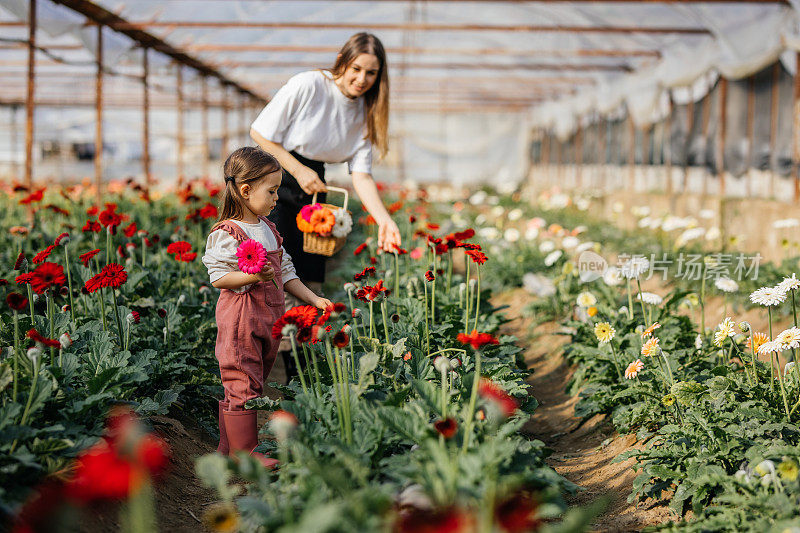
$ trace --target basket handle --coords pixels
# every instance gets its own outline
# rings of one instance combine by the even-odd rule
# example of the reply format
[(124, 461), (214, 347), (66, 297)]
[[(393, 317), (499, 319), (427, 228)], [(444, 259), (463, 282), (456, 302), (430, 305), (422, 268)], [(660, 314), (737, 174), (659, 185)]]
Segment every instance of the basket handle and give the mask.
[[(329, 193), (331, 191), (343, 193), (344, 197), (343, 208), (347, 209), (349, 197), (349, 193), (347, 189), (342, 188), (333, 186), (326, 186)], [(317, 203), (317, 192), (314, 192), (312, 199), (312, 205)]]

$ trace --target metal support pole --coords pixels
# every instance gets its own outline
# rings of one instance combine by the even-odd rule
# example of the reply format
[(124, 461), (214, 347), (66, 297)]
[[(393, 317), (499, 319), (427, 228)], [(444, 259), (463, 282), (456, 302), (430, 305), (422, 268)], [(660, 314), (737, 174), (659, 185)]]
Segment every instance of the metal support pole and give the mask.
[(25, 185), (30, 189), (32, 186), (34, 121), (35, 95), (35, 46), (36, 14), (37, 0), (29, 0), (29, 16), (27, 80), (26, 114), (25, 133)]
[(97, 205), (101, 204), (102, 190), (103, 152), (103, 123), (102, 125), (103, 114), (103, 26), (98, 24), (97, 27), (96, 90), (96, 127), (95, 144), (94, 163), (96, 195)]
[(727, 121), (727, 103), (728, 81), (724, 78), (720, 78), (720, 114), (719, 125), (720, 129), (718, 139), (718, 165), (719, 187), (719, 197), (725, 197), (725, 166), (724, 162), (725, 152), (726, 133)]
[(176, 166), (178, 186), (182, 186), (185, 177), (184, 172), (184, 108), (183, 80), (182, 65), (177, 64), (176, 82), (177, 102), (177, 157)]
[(208, 166), (210, 157), (209, 150), (209, 139), (208, 94), (208, 82), (206, 76), (201, 76), (201, 121), (202, 143), (202, 148), (201, 152), (202, 156), (202, 163), (201, 172), (203, 177), (209, 177)]
[(142, 159), (145, 185), (145, 194), (149, 199), (152, 182), (150, 163), (150, 133), (149, 116), (150, 108), (148, 79), (149, 73), (148, 48), (143, 48), (143, 129)]

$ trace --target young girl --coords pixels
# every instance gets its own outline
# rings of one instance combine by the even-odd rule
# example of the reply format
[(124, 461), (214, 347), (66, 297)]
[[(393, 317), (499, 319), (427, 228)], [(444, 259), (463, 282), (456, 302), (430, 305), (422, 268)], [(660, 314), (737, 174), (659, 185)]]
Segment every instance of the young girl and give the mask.
[[(226, 398), (219, 402), (219, 420), (220, 442), (217, 451), (226, 455), (239, 450), (252, 451), (258, 443), (256, 410), (245, 410), (245, 401), (262, 396), (264, 382), (274, 363), (279, 344), (271, 335), (272, 325), (284, 314), (284, 290), (304, 302), (323, 309), (332, 303), (328, 300), (318, 296), (305, 286), (296, 274), (290, 257), (282, 247), (282, 239), (274, 224), (266, 218), (276, 204), (282, 177), (282, 168), (274, 157), (258, 148), (244, 147), (233, 152), (224, 163), (225, 185), (221, 215), (207, 239), (206, 252), (202, 259), (208, 270), (212, 286), (222, 290), (215, 309), (218, 331), (215, 350)], [(251, 238), (261, 243), (267, 251), (267, 264), (259, 274), (247, 274), (239, 270), (236, 253), (239, 243)], [(258, 458), (268, 467), (275, 462), (257, 453)]]

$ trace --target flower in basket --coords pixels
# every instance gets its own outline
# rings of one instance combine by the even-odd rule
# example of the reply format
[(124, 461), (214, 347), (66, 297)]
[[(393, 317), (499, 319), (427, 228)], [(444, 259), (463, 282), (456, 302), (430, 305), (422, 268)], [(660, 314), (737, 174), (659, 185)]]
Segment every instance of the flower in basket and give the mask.
[(314, 232), (324, 236), (330, 234), (333, 229), (335, 222), (335, 217), (332, 211), (327, 208), (323, 207), (313, 211), (309, 221), (313, 228)]
[(352, 229), (352, 218), (345, 208), (341, 208), (334, 211), (335, 222), (331, 232), (332, 236), (338, 238), (347, 236)]

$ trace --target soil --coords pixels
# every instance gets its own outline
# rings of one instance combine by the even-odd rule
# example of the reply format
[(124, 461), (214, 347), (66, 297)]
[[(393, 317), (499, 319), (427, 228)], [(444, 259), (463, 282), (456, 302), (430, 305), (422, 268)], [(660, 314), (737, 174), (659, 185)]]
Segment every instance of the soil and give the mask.
[(562, 356), (561, 347), (569, 338), (558, 334), (558, 325), (551, 322), (537, 326), (531, 331), (532, 319), (524, 317), (524, 308), (532, 299), (523, 289), (516, 289), (493, 298), (494, 305), (509, 305), (504, 312), (512, 321), (504, 325), (504, 333), (518, 337), (525, 350), (525, 361), (533, 373), (528, 382), (531, 386), (530, 392), (541, 403), (523, 430), (543, 442), (554, 451), (547, 461), (557, 472), (582, 488), (574, 495), (566, 499), (570, 505), (585, 505), (604, 497), (610, 498), (606, 510), (592, 523), (595, 531), (638, 531), (647, 526), (663, 523), (674, 518), (663, 502), (634, 505), (627, 501), (636, 472), (632, 469), (634, 458), (618, 464), (612, 462), (618, 455), (639, 445), (634, 435), (618, 435), (604, 415), (595, 416), (583, 423), (573, 415), (577, 397), (566, 394), (567, 383), (573, 371)]

